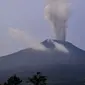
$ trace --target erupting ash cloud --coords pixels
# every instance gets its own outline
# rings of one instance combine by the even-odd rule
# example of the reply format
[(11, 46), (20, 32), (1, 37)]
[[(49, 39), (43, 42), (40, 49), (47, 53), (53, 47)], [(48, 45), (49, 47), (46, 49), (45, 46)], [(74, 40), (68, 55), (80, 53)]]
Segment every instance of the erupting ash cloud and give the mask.
[(47, 0), (47, 2), (45, 8), (45, 18), (49, 21), (52, 26), (53, 30), (54, 28), (55, 35), (57, 40), (60, 40), (65, 41), (66, 36), (66, 32), (67, 24), (66, 23), (68, 19), (69, 15), (69, 5), (68, 0)]

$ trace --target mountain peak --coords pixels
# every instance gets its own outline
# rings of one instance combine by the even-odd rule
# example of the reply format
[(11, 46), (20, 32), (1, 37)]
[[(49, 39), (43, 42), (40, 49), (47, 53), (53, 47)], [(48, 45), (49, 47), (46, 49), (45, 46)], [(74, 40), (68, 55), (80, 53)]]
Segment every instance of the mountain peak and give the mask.
[(67, 47), (67, 46), (71, 46), (76, 47), (70, 43), (66, 41), (57, 40), (53, 39), (47, 39), (42, 42), (40, 43), (43, 44), (46, 48), (55, 49), (56, 47), (55, 43), (56, 44), (60, 44)]
[(54, 49), (55, 47), (54, 43), (52, 42), (55, 42), (51, 39), (48, 39), (44, 41), (40, 44), (42, 44), (47, 48), (49, 48)]
[(53, 49), (55, 49), (57, 51), (65, 52), (68, 53), (68, 52), (72, 54), (76, 54), (75, 53), (80, 55), (81, 54), (85, 53), (85, 51), (77, 47), (71, 43), (67, 41), (64, 41), (52, 39), (47, 39), (42, 42), (40, 43), (46, 47), (46, 48), (54, 50)]

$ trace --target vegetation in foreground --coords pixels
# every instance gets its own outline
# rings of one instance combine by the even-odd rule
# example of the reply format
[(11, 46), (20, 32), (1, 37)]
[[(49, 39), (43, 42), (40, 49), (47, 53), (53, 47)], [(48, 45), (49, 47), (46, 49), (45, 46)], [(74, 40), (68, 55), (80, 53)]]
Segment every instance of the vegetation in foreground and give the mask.
[[(47, 83), (47, 77), (45, 76), (43, 76), (41, 72), (37, 72), (36, 74), (31, 77), (28, 77), (27, 81), (25, 82), (27, 83), (31, 85), (31, 84), (34, 85), (46, 85)], [(19, 85), (23, 82), (20, 78), (15, 75), (14, 75), (9, 78), (8, 79), (5, 83), (4, 81), (4, 84), (0, 84), (1, 85)]]
[[(36, 74), (32, 76), (27, 78), (27, 81), (24, 82), (27, 83), (29, 85), (48, 85), (46, 84), (50, 85), (85, 85), (84, 81), (85, 82), (84, 80), (79, 81), (71, 80), (73, 81), (69, 80), (68, 82), (63, 82), (61, 81), (60, 83), (56, 82), (55, 84), (53, 83), (47, 83), (47, 81), (48, 81), (46, 76), (43, 76), (41, 72), (37, 72)], [(4, 81), (4, 84), (0, 84), (1, 85), (23, 85), (22, 82), (23, 84), (23, 80), (22, 80), (18, 77), (15, 75), (14, 75), (9, 78), (8, 79), (5, 83)]]

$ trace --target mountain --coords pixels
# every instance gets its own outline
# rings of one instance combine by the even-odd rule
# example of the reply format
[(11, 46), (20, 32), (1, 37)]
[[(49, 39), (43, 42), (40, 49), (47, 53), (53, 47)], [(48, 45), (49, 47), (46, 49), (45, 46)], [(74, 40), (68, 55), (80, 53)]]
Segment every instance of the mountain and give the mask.
[(42, 45), (45, 47), (45, 50), (36, 50), (32, 48), (28, 48), (12, 54), (5, 56), (0, 57), (0, 81), (4, 81), (5, 80), (10, 76), (16, 73), (18, 75), (22, 77), (23, 78), (25, 78), (30, 75), (34, 73), (35, 72), (40, 71), (44, 73), (46, 75), (47, 75), (50, 81), (58, 81), (56, 80), (60, 81), (62, 80), (64, 81), (76, 79), (80, 79), (80, 80), (84, 78), (85, 78), (85, 51), (82, 50), (70, 43), (66, 41), (63, 41), (55, 40), (48, 39), (40, 43)]

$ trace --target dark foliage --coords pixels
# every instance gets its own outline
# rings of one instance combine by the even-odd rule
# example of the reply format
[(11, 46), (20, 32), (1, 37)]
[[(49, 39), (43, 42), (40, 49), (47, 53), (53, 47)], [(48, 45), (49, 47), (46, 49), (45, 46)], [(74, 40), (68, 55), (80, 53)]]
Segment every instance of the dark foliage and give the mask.
[(8, 78), (7, 82), (4, 83), (4, 85), (17, 85), (21, 83), (22, 81), (20, 78), (15, 75), (13, 76), (12, 76), (9, 78)]
[(34, 85), (46, 85), (47, 84), (47, 80), (46, 76), (41, 76), (43, 75), (39, 72), (37, 72), (37, 74), (32, 76), (31, 79), (29, 76), (28, 78), (28, 82), (26, 83), (32, 83)]

